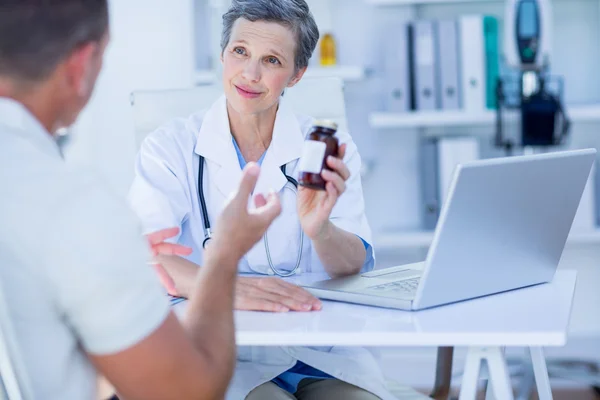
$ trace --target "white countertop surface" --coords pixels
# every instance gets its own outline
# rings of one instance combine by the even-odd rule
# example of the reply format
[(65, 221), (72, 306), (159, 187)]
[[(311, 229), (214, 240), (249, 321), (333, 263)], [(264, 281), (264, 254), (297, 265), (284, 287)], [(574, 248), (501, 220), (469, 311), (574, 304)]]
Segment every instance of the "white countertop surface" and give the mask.
[[(272, 346), (510, 346), (560, 346), (565, 345), (576, 281), (576, 271), (559, 270), (551, 283), (513, 291), (422, 311), (411, 312), (334, 302), (323, 301), (323, 311), (304, 313), (294, 312), (283, 314), (241, 311), (236, 311), (235, 317), (237, 329), (236, 338), (238, 345)], [(323, 275), (305, 274), (291, 280), (312, 281), (323, 279)], [(185, 302), (174, 307), (179, 316), (185, 311)]]

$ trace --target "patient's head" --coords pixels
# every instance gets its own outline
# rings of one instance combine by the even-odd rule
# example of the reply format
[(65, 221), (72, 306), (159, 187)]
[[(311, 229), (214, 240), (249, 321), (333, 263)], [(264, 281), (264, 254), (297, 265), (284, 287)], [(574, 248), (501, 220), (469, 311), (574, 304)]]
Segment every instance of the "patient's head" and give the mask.
[(316, 47), (319, 37), (318, 28), (305, 0), (233, 0), (231, 7), (223, 17), (224, 26), (221, 43), (224, 71), (223, 82), (226, 95), (231, 106), (237, 111), (244, 114), (261, 112), (273, 106), (278, 100), (285, 88), (295, 85), (301, 78)]
[(90, 98), (97, 78), (101, 69), (104, 51), (108, 42), (108, 11), (107, 0), (0, 0), (0, 96), (14, 97), (37, 91), (43, 86), (47, 92), (53, 93), (53, 103), (62, 110), (58, 112), (61, 125), (66, 126), (74, 122), (78, 114)]

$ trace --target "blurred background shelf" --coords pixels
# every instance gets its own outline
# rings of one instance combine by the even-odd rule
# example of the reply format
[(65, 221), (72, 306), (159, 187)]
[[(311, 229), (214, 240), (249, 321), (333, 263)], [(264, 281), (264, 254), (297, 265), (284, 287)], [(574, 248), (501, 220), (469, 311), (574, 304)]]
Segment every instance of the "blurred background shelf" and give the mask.
[[(338, 77), (343, 80), (349, 82), (364, 80), (367, 74), (366, 69), (360, 66), (342, 65), (343, 66), (317, 67), (309, 66), (304, 76), (304, 78)], [(208, 85), (218, 83), (219, 75), (217, 72), (210, 70), (197, 70), (194, 75), (194, 81), (196, 85)]]
[[(367, 3), (372, 5), (379, 6), (402, 6), (425, 5), (429, 4), (436, 5), (456, 4), (471, 3), (503, 3), (503, 0), (366, 0)], [(567, 0), (559, 0), (562, 1), (569, 1)], [(595, 0), (588, 0), (593, 1)]]
[[(397, 250), (415, 248), (425, 248), (430, 246), (432, 242), (434, 234), (432, 231), (399, 231), (397, 232), (392, 232), (375, 235), (374, 240), (374, 246), (375, 250)], [(600, 229), (587, 232), (577, 232), (571, 233), (568, 239), (568, 244), (600, 244)]]
[[(376, 112), (369, 115), (370, 126), (375, 129), (403, 129), (426, 128), (455, 127), (492, 126), (496, 120), (496, 112), (492, 110), (486, 110), (479, 112), (471, 112), (470, 111), (439, 111), (398, 113)], [(589, 105), (579, 105), (567, 106), (566, 110), (569, 117), (573, 123), (584, 122), (600, 122), (600, 104), (591, 104)]]
[(320, 67), (315, 67), (309, 66), (304, 76), (306, 78), (338, 77), (346, 81), (358, 81), (363, 80), (366, 76), (366, 72), (365, 68), (358, 66), (342, 66)]

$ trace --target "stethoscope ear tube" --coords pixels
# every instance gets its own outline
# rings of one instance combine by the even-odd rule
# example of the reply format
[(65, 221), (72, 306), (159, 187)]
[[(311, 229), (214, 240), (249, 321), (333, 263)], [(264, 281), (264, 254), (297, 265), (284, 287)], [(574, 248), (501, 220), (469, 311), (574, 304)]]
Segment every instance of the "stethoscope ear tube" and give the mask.
[(208, 215), (206, 203), (204, 194), (203, 185), (204, 166), (205, 160), (203, 156), (199, 156), (199, 162), (198, 185), (198, 191), (200, 203), (203, 222), (205, 233), (205, 240), (210, 239), (211, 233), (210, 228), (211, 230), (210, 221)]

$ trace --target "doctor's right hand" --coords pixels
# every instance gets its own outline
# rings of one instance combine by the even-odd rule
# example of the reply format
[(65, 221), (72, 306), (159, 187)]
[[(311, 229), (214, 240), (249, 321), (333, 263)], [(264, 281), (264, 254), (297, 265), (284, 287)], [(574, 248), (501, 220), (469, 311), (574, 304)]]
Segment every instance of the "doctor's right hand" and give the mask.
[(301, 287), (297, 286), (275, 277), (238, 277), (236, 284), (235, 299), (234, 309), (238, 310), (276, 312), (301, 311), (305, 312), (310, 311), (317, 311), (321, 310), (321, 302)]

